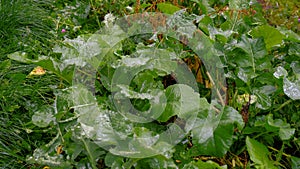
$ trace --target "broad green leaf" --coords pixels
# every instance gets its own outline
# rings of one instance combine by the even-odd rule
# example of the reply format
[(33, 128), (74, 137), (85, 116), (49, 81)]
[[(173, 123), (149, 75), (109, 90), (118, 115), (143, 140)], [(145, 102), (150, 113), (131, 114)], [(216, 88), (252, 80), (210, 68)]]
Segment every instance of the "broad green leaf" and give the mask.
[(300, 57), (300, 44), (298, 43), (291, 43), (289, 46), (288, 54), (291, 55), (295, 55), (299, 57)]
[(173, 50), (159, 49), (157, 49), (153, 47), (145, 49), (139, 50), (135, 53), (132, 54), (132, 56), (122, 56), (122, 59), (118, 60), (118, 63), (113, 67), (117, 69), (116, 70), (114, 74), (113, 80), (113, 84), (116, 83), (126, 84), (129, 85), (128, 80), (130, 80), (134, 78), (137, 74), (143, 71), (148, 70), (155, 71), (155, 73), (159, 76), (164, 76), (170, 74), (175, 71), (177, 67), (177, 62), (174, 60), (179, 58)]
[(57, 134), (49, 143), (38, 148), (34, 150), (32, 156), (29, 156), (26, 158), (26, 162), (30, 164), (38, 164), (45, 165), (55, 168), (60, 167), (58, 168), (72, 169), (72, 166), (71, 161), (67, 161), (64, 157), (60, 155), (56, 155), (56, 151), (55, 153), (57, 147), (62, 144), (58, 138), (59, 138), (59, 134)]
[(292, 156), (291, 159), (292, 166), (291, 164), (292, 168), (293, 169), (299, 169), (300, 167), (300, 158)]
[[(129, 89), (129, 87), (125, 85), (119, 85), (117, 86), (121, 89), (119, 91), (114, 94), (114, 100), (115, 106), (121, 114), (128, 118), (132, 121), (143, 123), (152, 121), (154, 119), (158, 118), (162, 113), (166, 106), (166, 101), (167, 103), (166, 97), (163, 91), (163, 90), (156, 89), (150, 90), (146, 93), (139, 93)], [(148, 108), (144, 111), (139, 110), (135, 108), (135, 107), (139, 105), (133, 105), (129, 99), (133, 99), (148, 100), (147, 105), (149, 102)]]
[[(258, 67), (259, 60), (263, 59), (267, 53), (265, 46), (265, 45), (262, 38), (254, 39), (249, 38), (244, 35), (241, 37), (241, 41), (236, 44), (235, 47), (241, 49), (245, 53), (241, 54), (235, 56), (237, 57), (232, 58), (234, 62), (238, 64), (238, 77), (246, 83), (249, 83), (251, 79), (255, 78), (257, 75), (258, 70), (262, 68)], [(235, 50), (231, 52), (235, 52), (238, 50)]]
[(289, 140), (295, 133), (295, 129), (290, 127), (290, 124), (280, 119), (277, 119), (273, 120), (273, 116), (274, 115), (270, 114), (268, 116), (266, 128), (271, 131), (277, 131), (281, 140)]
[(284, 28), (281, 27), (277, 28), (281, 31), (280, 32), (286, 36), (285, 39), (293, 42), (298, 42), (299, 44), (300, 40), (300, 36), (296, 33), (291, 30), (288, 30)]
[(108, 152), (105, 157), (105, 165), (112, 168), (114, 167), (115, 168), (122, 168), (123, 162), (124, 164), (123, 157), (114, 155)]
[(169, 3), (159, 3), (158, 2), (157, 7), (161, 12), (169, 14), (174, 14), (175, 12), (180, 10), (180, 8)]
[(20, 53), (22, 52), (16, 52), (9, 54), (8, 57), (9, 58), (13, 60), (14, 60), (25, 63), (31, 63), (30, 59), (27, 58), (27, 54), (24, 52)]
[(259, 26), (253, 29), (250, 33), (254, 38), (258, 38), (263, 37), (266, 45), (267, 50), (270, 51), (272, 47), (277, 46), (281, 44), (284, 38), (284, 35), (280, 33), (277, 29), (268, 25), (262, 25), (264, 26)]
[(147, 168), (158, 169), (163, 169), (167, 168), (169, 169), (173, 168), (176, 169), (178, 168), (171, 157), (171, 159), (169, 159), (163, 156), (154, 156), (154, 157), (143, 159), (138, 161), (136, 166), (134, 167), (137, 169)]
[(242, 80), (244, 82), (248, 84), (250, 83), (251, 79), (252, 79), (258, 76), (258, 74), (257, 74), (253, 71), (253, 67), (244, 68), (240, 67), (237, 70), (237, 74), (238, 78)]
[[(168, 27), (175, 27), (177, 28), (176, 32), (169, 30), (167, 32), (167, 36), (174, 37), (176, 37), (176, 39), (182, 39), (179, 37), (183, 36), (182, 37), (186, 36), (190, 40), (194, 37), (192, 33), (196, 32), (197, 28), (193, 22), (198, 18), (194, 15), (185, 15), (187, 14), (183, 11), (185, 10), (182, 10), (175, 13), (175, 14), (170, 16), (167, 20)], [(198, 45), (200, 42), (202, 44), (205, 39), (200, 40), (202, 41), (198, 41)], [(200, 37), (203, 38), (205, 37)], [(204, 46), (207, 47), (209, 46)], [(203, 49), (203, 46), (202, 47)]]
[(164, 88), (163, 84), (160, 81), (154, 80), (159, 77), (157, 73), (154, 71), (144, 71), (146, 72), (141, 72), (134, 77), (133, 81), (136, 86), (135, 92), (136, 91), (137, 91), (141, 93), (145, 93), (153, 89), (159, 89), (163, 90)]
[(299, 61), (295, 61), (293, 62), (292, 62), (290, 66), (291, 66), (292, 69), (298, 80), (300, 80), (300, 62)]
[(64, 156), (57, 156), (59, 155), (54, 156), (52, 155), (50, 156), (49, 154), (50, 152), (46, 150), (41, 148), (36, 148), (34, 152), (32, 157), (28, 157), (27, 160), (28, 163), (31, 163), (44, 165), (49, 166), (52, 168), (58, 168), (71, 169), (73, 168), (71, 163), (69, 162), (71, 161), (67, 161), (62, 157)]
[(164, 112), (163, 113), (158, 119), (159, 121), (164, 122), (168, 121), (172, 116), (176, 115), (181, 118), (186, 119), (193, 116), (197, 115), (199, 110), (201, 106), (199, 103), (200, 103), (200, 99), (199, 94), (195, 92), (192, 88), (186, 85), (180, 84), (177, 84), (170, 86), (166, 89), (167, 105)]
[(214, 12), (215, 10), (211, 7), (211, 3), (210, 5), (208, 0), (191, 0), (192, 2), (196, 2), (199, 6), (202, 11), (200, 11), (204, 14), (207, 14), (209, 12)]
[(195, 126), (192, 130), (192, 135), (194, 145), (195, 144), (196, 154), (193, 155), (211, 155), (220, 157), (224, 155), (229, 149), (233, 142), (233, 136), (235, 125), (240, 131), (244, 127), (244, 123), (241, 115), (234, 109), (230, 107), (225, 107), (223, 111), (216, 115), (214, 115), (211, 111), (205, 119), (199, 119), (195, 122)]
[(40, 57), (36, 60), (33, 60), (28, 58), (28, 54), (23, 52), (17, 52), (13, 53), (8, 55), (8, 56), (10, 59), (25, 63), (33, 63), (54, 72), (57, 71), (55, 65), (59, 64), (53, 59), (46, 56), (38, 56)]
[(90, 91), (88, 91), (85, 87), (81, 86), (76, 86), (73, 88), (73, 92), (72, 94), (74, 101), (74, 106), (75, 112), (79, 114), (79, 118), (77, 120), (84, 132), (82, 135), (85, 135), (87, 138), (101, 140), (101, 145), (111, 144), (115, 144), (116, 142), (115, 138), (116, 138), (114, 130), (111, 124), (111, 120), (109, 116), (108, 115), (109, 113), (113, 113), (106, 110), (101, 110), (98, 106), (96, 100)]
[(183, 168), (184, 169), (227, 169), (227, 166), (219, 166), (218, 164), (214, 162), (209, 160), (209, 161), (204, 162), (199, 160), (200, 161), (194, 162), (196, 161), (192, 161), (189, 163), (184, 165)]
[(54, 112), (54, 108), (51, 106), (43, 106), (45, 107), (41, 107), (37, 112), (36, 111), (32, 117), (32, 121), (36, 126), (43, 127), (47, 127), (51, 122), (55, 122)]
[[(133, 158), (145, 158), (150, 157), (156, 155), (162, 155), (166, 154), (166, 155), (170, 154), (168, 152), (172, 150), (173, 145), (163, 141), (158, 140), (159, 136), (158, 134), (149, 138), (133, 137), (133, 139), (128, 139), (124, 141), (120, 141), (120, 143), (115, 148), (111, 148), (109, 151), (114, 154), (121, 156)], [(146, 139), (147, 141), (152, 140), (150, 142), (154, 140), (155, 142), (156, 143), (151, 146), (147, 146), (142, 142)]]
[(243, 49), (250, 57), (252, 60), (251, 62), (254, 67), (255, 65), (255, 59), (263, 58), (267, 53), (265, 46), (265, 44), (262, 38), (253, 39), (249, 38), (244, 35), (243, 35), (240, 42), (236, 44), (236, 47)]
[[(60, 71), (64, 70), (67, 66), (72, 65), (83, 67), (89, 63), (90, 64), (94, 66), (92, 67), (98, 67), (101, 51), (103, 55), (105, 52), (104, 48), (110, 46), (101, 40), (97, 35), (94, 35), (90, 37), (83, 36), (83, 37), (80, 36), (74, 39), (68, 39), (64, 40), (64, 46), (62, 46), (56, 45), (53, 50), (53, 52), (57, 53), (61, 53), (62, 55), (60, 59), (61, 63), (58, 66), (60, 70)], [(99, 56), (99, 59), (94, 56)]]
[[(10, 59), (25, 63), (38, 65), (48, 70), (53, 72), (61, 78), (65, 80), (69, 83), (72, 81), (72, 71), (74, 70), (70, 70), (70, 65), (66, 65), (62, 64), (60, 60), (46, 56), (39, 56), (38, 59), (29, 59), (26, 53), (16, 52), (14, 53), (8, 55), (8, 56)], [(68, 70), (67, 68), (68, 66)], [(65, 66), (62, 66), (63, 65)]]
[(266, 146), (261, 143), (260, 143), (257, 141), (248, 137), (246, 139), (246, 144), (248, 152), (250, 156), (250, 159), (255, 163), (255, 167), (258, 169), (276, 169), (278, 168), (274, 166), (274, 162), (270, 160), (268, 156), (270, 154)]
[[(256, 70), (263, 71), (264, 74), (267, 70), (269, 71), (273, 70), (271, 61), (273, 56), (267, 55), (269, 56), (262, 57), (264, 58), (258, 59), (256, 61)], [(261, 73), (260, 74), (261, 76)]]
[(260, 90), (256, 90), (255, 89), (254, 94), (256, 97), (257, 98), (256, 107), (261, 109), (266, 110), (270, 108), (271, 108), (272, 104), (271, 97), (269, 96), (264, 92)]

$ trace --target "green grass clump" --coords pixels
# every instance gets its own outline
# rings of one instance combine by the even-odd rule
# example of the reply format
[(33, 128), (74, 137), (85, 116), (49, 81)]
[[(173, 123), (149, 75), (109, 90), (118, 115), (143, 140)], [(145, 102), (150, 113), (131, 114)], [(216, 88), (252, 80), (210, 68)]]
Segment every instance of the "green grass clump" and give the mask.
[(50, 86), (58, 84), (59, 82), (58, 78), (53, 75), (49, 74), (43, 76), (29, 77), (27, 76), (35, 66), (18, 63), (7, 59), (7, 54), (19, 51), (28, 52), (32, 58), (36, 58), (40, 54), (48, 54), (51, 50), (54, 38), (54, 36), (51, 32), (54, 26), (53, 20), (50, 16), (51, 8), (50, 1), (34, 0), (0, 0), (0, 168), (30, 168), (26, 162), (26, 156), (33, 153), (34, 149), (49, 141), (31, 122), (31, 117), (34, 112), (40, 105), (53, 104), (53, 95)]
[(6, 54), (21, 50), (28, 52), (35, 52), (40, 53), (44, 52), (49, 49), (48, 45), (52, 35), (51, 35), (50, 31), (53, 24), (49, 16), (49, 11), (47, 10), (48, 2), (46, 1), (19, 0), (18, 0), (0, 0), (0, 58), (2, 61)]

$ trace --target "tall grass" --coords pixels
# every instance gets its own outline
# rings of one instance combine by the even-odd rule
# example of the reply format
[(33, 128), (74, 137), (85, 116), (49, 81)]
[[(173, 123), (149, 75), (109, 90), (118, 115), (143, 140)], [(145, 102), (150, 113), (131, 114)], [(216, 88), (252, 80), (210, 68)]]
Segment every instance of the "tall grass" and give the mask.
[[(34, 65), (25, 65), (11, 61), (11, 63), (6, 65), (6, 70), (0, 70), (0, 168), (32, 168), (26, 162), (26, 155), (32, 154), (33, 150), (44, 143), (49, 141), (41, 132), (28, 132), (29, 130), (35, 131), (35, 126), (30, 123), (32, 115), (38, 105), (51, 104), (53, 98), (52, 91), (48, 85), (55, 85), (59, 83), (58, 78), (51, 75), (44, 77), (26, 78), (26, 76), (34, 67)], [(49, 0), (0, 0), (0, 66), (7, 58), (7, 54), (17, 51), (29, 52), (30, 56), (35, 57), (40, 54), (46, 54), (51, 51), (51, 46), (54, 36), (50, 33), (54, 25), (50, 16), (50, 11), (51, 5)]]
[(41, 52), (45, 51), (48, 47), (48, 42), (51, 37), (50, 31), (53, 24), (50, 18), (49, 12), (46, 9), (48, 5), (49, 1), (35, 0), (37, 1), (29, 0), (0, 0), (0, 59), (5, 57), (6, 54), (21, 50), (29, 52)]

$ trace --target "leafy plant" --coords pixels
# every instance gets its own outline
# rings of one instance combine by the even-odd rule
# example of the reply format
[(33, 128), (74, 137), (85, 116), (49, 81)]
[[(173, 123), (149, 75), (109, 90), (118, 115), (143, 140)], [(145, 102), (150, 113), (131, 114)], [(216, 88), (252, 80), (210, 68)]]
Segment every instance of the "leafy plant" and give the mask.
[[(34, 105), (29, 110), (32, 121), (23, 128), (33, 134), (47, 133), (51, 141), (46, 144), (42, 142), (26, 159), (29, 165), (44, 166), (55, 168), (212, 168), (299, 168), (300, 155), (299, 126), (300, 91), (299, 87), (299, 35), (291, 31), (269, 26), (263, 16), (260, 3), (254, 2), (229, 0), (225, 2), (214, 2), (201, 1), (181, 2), (198, 7), (187, 11), (180, 10), (178, 3), (154, 3), (150, 5), (146, 2), (138, 4), (141, 10), (156, 9), (173, 15), (147, 13), (132, 15), (116, 20), (114, 15), (108, 13), (104, 18), (101, 30), (93, 34), (82, 35), (72, 39), (65, 39), (62, 44), (58, 44), (54, 47), (52, 56), (38, 56), (33, 59), (26, 53), (18, 52), (10, 54), (9, 58), (20, 62), (39, 65), (46, 69), (49, 76), (55, 75), (71, 85), (57, 85), (51, 88), (54, 96), (48, 102)], [(5, 73), (12, 66), (9, 59), (0, 64), (2, 78), (9, 78)], [(4, 146), (3, 151), (20, 159), (19, 155)], [(32, 79), (26, 79), (25, 74), (13, 78), (22, 79), (25, 84)], [(201, 8), (200, 16), (187, 13)], [(18, 109), (18, 107), (4, 105), (5, 110)], [(85, 9), (96, 9), (93, 3)], [(20, 146), (27, 146), (25, 140)], [(76, 15), (67, 17), (78, 19)], [(31, 146), (27, 151), (33, 151)], [(100, 1), (96, 3), (109, 3)], [(100, 14), (97, 9), (95, 13)]]

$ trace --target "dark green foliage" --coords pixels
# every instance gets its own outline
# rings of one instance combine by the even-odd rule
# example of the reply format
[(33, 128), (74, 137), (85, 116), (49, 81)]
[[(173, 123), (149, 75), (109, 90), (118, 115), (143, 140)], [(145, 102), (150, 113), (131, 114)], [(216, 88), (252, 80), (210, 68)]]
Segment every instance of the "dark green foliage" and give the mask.
[[(268, 11), (264, 11), (266, 2), (239, 0), (217, 1), (141, 1), (139, 6), (134, 0), (118, 1), (26, 1), (21, 0), (11, 1), (2, 0), (0, 4), (0, 122), (0, 167), (5, 168), (70, 168), (192, 168), (220, 169), (225, 168), (287, 168), (298, 169), (300, 162), (300, 122), (300, 68), (299, 35), (281, 27), (282, 23), (276, 28), (268, 24), (273, 18)], [(147, 15), (131, 19), (129, 15), (137, 11), (164, 12), (172, 15), (161, 23), (154, 19), (147, 23)], [(38, 65), (46, 69), (46, 74), (38, 76), (28, 75)], [(126, 14), (129, 19), (113, 22), (108, 19), (121, 18)], [(297, 32), (296, 28), (290, 28), (293, 23), (285, 26)], [(159, 29), (168, 23), (168, 29)], [(185, 6), (187, 11), (180, 10)], [(135, 23), (135, 19), (142, 19)]]

